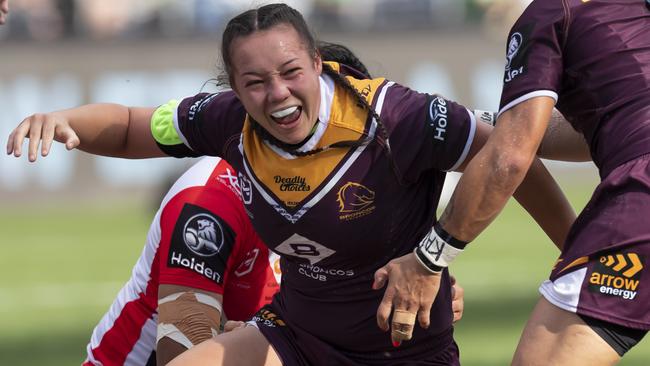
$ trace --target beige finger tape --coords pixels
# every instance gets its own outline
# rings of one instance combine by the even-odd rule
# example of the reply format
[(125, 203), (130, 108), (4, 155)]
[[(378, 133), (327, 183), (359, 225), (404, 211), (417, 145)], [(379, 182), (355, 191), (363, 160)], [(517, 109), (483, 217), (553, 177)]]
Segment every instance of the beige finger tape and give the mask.
[(414, 326), (416, 318), (416, 313), (396, 309), (393, 313), (392, 324), (392, 338), (397, 341), (407, 340), (411, 339)]

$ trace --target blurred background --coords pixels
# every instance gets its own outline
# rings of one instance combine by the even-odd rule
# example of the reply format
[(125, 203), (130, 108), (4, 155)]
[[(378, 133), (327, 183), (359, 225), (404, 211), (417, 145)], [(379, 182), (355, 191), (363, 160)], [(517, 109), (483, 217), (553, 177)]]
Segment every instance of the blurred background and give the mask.
[[(177, 175), (194, 161), (169, 159), (131, 161), (95, 157), (55, 145), (49, 157), (33, 163), (1, 154), (0, 164), (0, 365), (77, 365), (85, 358), (85, 347), (91, 331), (129, 275), (144, 243), (145, 235), (160, 198)], [(10, 0), (8, 23), (0, 28), (0, 140), (3, 146), (10, 131), (27, 115), (94, 102), (112, 102), (130, 105), (155, 106), (172, 99), (215, 89), (212, 80), (219, 71), (218, 49), (221, 30), (230, 17), (263, 1), (235, 0)], [(439, 93), (475, 109), (498, 110), (507, 30), (530, 1), (523, 0), (297, 0), (287, 2), (301, 10), (320, 39), (344, 44), (351, 48), (376, 76), (384, 76), (423, 92)], [(507, 365), (526, 318), (536, 300), (538, 284), (545, 279), (559, 252), (516, 204), (511, 204), (452, 269), (466, 291), (466, 318), (456, 327), (463, 365)], [(584, 206), (598, 180), (593, 164), (548, 164), (578, 212)], [(648, 365), (650, 345), (642, 342), (621, 365)], [(458, 177), (450, 174), (446, 191), (452, 189)]]

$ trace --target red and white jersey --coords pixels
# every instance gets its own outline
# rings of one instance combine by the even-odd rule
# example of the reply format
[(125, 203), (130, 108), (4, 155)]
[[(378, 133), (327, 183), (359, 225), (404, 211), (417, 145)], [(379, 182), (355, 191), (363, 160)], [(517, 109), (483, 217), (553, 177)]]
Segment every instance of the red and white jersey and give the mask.
[(253, 229), (241, 200), (241, 192), (236, 173), (228, 163), (218, 158), (203, 158), (179, 178), (165, 197), (151, 225), (143, 251), (133, 270), (132, 277), (121, 290), (111, 306), (94, 330), (87, 351), (88, 355), (84, 365), (146, 365), (156, 347), (158, 288), (160, 284), (180, 285), (212, 292), (222, 295), (225, 317), (231, 320), (247, 320), (263, 305), (269, 302), (276, 291), (280, 280), (279, 257), (267, 249)]

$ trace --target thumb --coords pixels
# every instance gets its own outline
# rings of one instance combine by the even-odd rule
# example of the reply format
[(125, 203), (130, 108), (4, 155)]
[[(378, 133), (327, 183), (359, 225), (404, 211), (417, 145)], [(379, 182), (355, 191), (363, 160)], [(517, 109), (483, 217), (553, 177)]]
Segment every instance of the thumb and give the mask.
[(74, 131), (70, 130), (65, 139), (65, 146), (67, 150), (71, 150), (79, 146), (80, 142), (80, 140)]
[(372, 289), (376, 290), (380, 289), (384, 287), (388, 278), (388, 272), (386, 268), (387, 267), (381, 267), (375, 272), (374, 277), (374, 281), (372, 287)]

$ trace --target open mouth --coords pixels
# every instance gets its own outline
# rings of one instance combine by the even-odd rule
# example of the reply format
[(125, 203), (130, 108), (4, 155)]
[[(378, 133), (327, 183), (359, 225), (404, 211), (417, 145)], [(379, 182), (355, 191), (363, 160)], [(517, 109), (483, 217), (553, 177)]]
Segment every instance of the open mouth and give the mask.
[(297, 106), (292, 106), (272, 113), (271, 116), (273, 121), (281, 125), (288, 125), (298, 120), (302, 112), (302, 108)]

